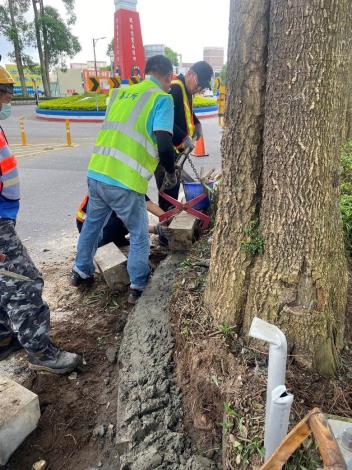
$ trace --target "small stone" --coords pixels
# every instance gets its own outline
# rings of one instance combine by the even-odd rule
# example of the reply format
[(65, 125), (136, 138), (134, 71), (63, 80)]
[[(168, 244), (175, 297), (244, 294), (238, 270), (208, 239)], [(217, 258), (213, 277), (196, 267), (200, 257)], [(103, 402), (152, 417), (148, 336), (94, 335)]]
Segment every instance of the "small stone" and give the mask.
[(104, 425), (98, 425), (94, 428), (93, 432), (93, 436), (96, 437), (104, 437), (106, 430), (106, 426)]
[(115, 426), (113, 424), (109, 424), (108, 426), (107, 433), (108, 438), (112, 441), (115, 435)]
[(43, 253), (51, 251), (49, 249), (45, 248), (43, 249)]
[(69, 380), (76, 380), (78, 376), (77, 372), (72, 372), (68, 377)]
[(42, 470), (46, 469), (47, 465), (47, 462), (44, 460), (40, 460), (33, 464), (32, 469), (33, 470)]
[(114, 347), (109, 347), (106, 351), (106, 356), (108, 360), (111, 364), (115, 364), (116, 363), (117, 355), (117, 349)]

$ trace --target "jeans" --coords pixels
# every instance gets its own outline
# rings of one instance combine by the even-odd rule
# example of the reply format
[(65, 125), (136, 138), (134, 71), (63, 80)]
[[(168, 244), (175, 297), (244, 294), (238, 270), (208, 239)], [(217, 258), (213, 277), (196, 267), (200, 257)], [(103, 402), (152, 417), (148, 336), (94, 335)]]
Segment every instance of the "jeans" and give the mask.
[(150, 249), (148, 227), (148, 219), (146, 207), (145, 196), (136, 192), (110, 185), (88, 178), (89, 200), (86, 217), (79, 239), (74, 269), (81, 277), (86, 278), (94, 274), (95, 270), (93, 260), (98, 244), (102, 230), (111, 215), (112, 211), (120, 218), (130, 233), (130, 248), (127, 267), (131, 283), (131, 288), (141, 290), (145, 288), (149, 275), (149, 255)]

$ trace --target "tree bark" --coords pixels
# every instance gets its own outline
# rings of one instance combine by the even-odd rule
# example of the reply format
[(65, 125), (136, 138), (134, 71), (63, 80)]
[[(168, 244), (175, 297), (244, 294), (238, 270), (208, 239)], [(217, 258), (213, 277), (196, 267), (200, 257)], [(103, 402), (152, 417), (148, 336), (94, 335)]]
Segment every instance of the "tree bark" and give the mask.
[(347, 92), (348, 96), (347, 101), (346, 124), (346, 130), (345, 141), (349, 141), (352, 140), (352, 36), (351, 32), (352, 22), (352, 8), (350, 8), (348, 13), (347, 22), (347, 29), (346, 34), (348, 43), (347, 44), (348, 57), (347, 60), (349, 75), (347, 81), (348, 86)]
[(242, 310), (246, 302), (249, 278), (249, 270), (253, 260), (247, 253), (241, 250), (241, 243), (244, 238), (244, 228), (249, 227), (259, 209), (261, 190), (262, 157), (267, 54), (267, 45), (269, 30), (269, 0), (259, 2), (255, 0), (232, 0), (231, 4), (227, 83), (229, 92), (225, 114), (225, 126), (222, 142), (222, 155), (223, 177), (220, 189), (215, 232), (213, 238), (211, 267), (206, 294), (206, 300), (214, 314), (220, 321), (237, 324), (240, 331), (243, 319)]
[(48, 78), (48, 74), (46, 69), (43, 51), (41, 33), (39, 25), (39, 15), (37, 7), (37, 0), (32, 0), (33, 9), (34, 13), (35, 27), (36, 36), (38, 52), (41, 68), (41, 73), (43, 84), (45, 95), (49, 98), (51, 95), (50, 90), (50, 86)]
[[(50, 68), (49, 57), (48, 42), (48, 38), (47, 29), (45, 23), (42, 23), (43, 48), (43, 52), (45, 71), (48, 83), (50, 84), (50, 79), (49, 74)], [(41, 20), (45, 15), (43, 0), (39, 0), (40, 10), (40, 14)]]
[(25, 80), (24, 71), (22, 60), (21, 48), (16, 24), (14, 0), (8, 0), (8, 4), (11, 22), (12, 33), (16, 64), (17, 68), (22, 89), (22, 92), (25, 97), (28, 97), (28, 93)]
[[(266, 10), (254, 16), (257, 1), (235, 0), (236, 16), (233, 21), (235, 45), (230, 57), (232, 86), (226, 118), (226, 130), (222, 145), (225, 179), (220, 201), (212, 251), (211, 267), (205, 299), (218, 321), (235, 323), (243, 334), (247, 333), (254, 315), (278, 325), (287, 336), (291, 352), (303, 363), (326, 375), (335, 373), (344, 335), (344, 320), (347, 292), (347, 272), (339, 204), (339, 153), (343, 135), (341, 121), (346, 114), (346, 22), (349, 0), (271, 0), (269, 16)], [(270, 23), (270, 34), (266, 38), (268, 46), (268, 67), (255, 74), (257, 60), (255, 43), (267, 33)], [(261, 57), (265, 64), (265, 48), (262, 44)]]

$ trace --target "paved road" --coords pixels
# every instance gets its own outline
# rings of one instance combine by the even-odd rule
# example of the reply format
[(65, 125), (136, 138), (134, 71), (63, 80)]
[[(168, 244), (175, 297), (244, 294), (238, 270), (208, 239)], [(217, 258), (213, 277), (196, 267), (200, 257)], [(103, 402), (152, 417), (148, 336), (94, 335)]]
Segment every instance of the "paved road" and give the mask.
[[(92, 123), (71, 123), (73, 143), (78, 145), (73, 148), (57, 147), (65, 144), (65, 124), (58, 122), (46, 122), (37, 120), (34, 115), (35, 109), (33, 105), (13, 106), (12, 117), (2, 123), (9, 141), (17, 151), (21, 179), (22, 191), (21, 211), (19, 215), (17, 228), (20, 235), (35, 256), (47, 249), (50, 254), (58, 252), (68, 246), (72, 247), (76, 234), (74, 217), (76, 209), (86, 191), (86, 172), (89, 159), (100, 124)], [(220, 167), (220, 143), (221, 133), (216, 119), (203, 120), (203, 125), (206, 144), (210, 157), (193, 159), (198, 170), (202, 165), (205, 169)], [(17, 146), (20, 142), (20, 135), (18, 125), (18, 119), (21, 115), (25, 117), (25, 125), (29, 147), (24, 148)], [(157, 194), (154, 178), (150, 185), (149, 196), (155, 201)], [(185, 168), (191, 173), (190, 168)]]

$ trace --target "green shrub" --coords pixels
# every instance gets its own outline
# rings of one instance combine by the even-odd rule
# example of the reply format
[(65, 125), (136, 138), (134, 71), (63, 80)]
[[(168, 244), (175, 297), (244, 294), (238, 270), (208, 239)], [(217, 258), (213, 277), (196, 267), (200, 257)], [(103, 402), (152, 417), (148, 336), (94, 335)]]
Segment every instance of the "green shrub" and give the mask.
[(347, 249), (350, 255), (352, 255), (352, 140), (343, 147), (341, 155), (341, 161), (342, 169), (340, 191), (341, 192), (340, 199), (340, 207), (342, 216), (343, 226), (346, 244)]
[(195, 96), (193, 102), (194, 109), (195, 108), (200, 108), (205, 107), (216, 106), (217, 104), (217, 103), (216, 99), (209, 98), (205, 98), (201, 96)]
[[(68, 110), (97, 111), (97, 105), (100, 111), (106, 111), (106, 101), (107, 95), (103, 94), (98, 94), (98, 95), (86, 93), (86, 94), (53, 99), (39, 104), (39, 109), (65, 110), (70, 111)], [(216, 105), (216, 100), (197, 96), (194, 99), (194, 107), (204, 107)]]
[(107, 95), (101, 94), (96, 95), (88, 94), (84, 95), (76, 95), (68, 97), (62, 98), (58, 98), (44, 102), (39, 104), (39, 108), (42, 109), (63, 110), (70, 111), (68, 110), (76, 111), (80, 110), (85, 111), (96, 111), (97, 109), (101, 111), (106, 111), (106, 101)]

